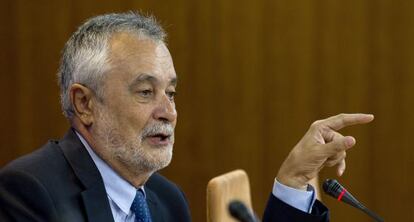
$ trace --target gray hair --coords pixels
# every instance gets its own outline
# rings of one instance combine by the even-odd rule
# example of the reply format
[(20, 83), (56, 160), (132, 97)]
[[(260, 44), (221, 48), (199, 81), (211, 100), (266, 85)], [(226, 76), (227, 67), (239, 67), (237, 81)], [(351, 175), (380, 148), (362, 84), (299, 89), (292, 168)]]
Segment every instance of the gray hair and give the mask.
[(107, 14), (91, 18), (78, 28), (65, 45), (62, 55), (60, 66), (58, 73), (58, 80), (60, 88), (61, 104), (64, 115), (68, 118), (74, 117), (74, 111), (70, 99), (70, 86), (75, 83), (79, 83), (84, 85), (93, 90), (98, 98), (102, 98), (103, 92), (101, 84), (105, 76), (104, 74), (110, 69), (108, 55), (109, 47), (108, 42), (110, 38), (114, 33), (125, 32), (129, 32), (148, 37), (156, 41), (164, 42), (166, 34), (163, 29), (158, 23), (153, 16), (147, 16), (132, 12), (127, 13)]

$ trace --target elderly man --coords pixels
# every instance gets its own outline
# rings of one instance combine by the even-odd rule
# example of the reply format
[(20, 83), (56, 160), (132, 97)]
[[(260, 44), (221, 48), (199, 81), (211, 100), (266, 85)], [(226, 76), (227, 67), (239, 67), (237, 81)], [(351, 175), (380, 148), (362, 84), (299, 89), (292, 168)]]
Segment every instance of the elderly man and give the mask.
[[(174, 100), (177, 79), (171, 56), (164, 42), (165, 33), (153, 18), (133, 13), (103, 15), (90, 19), (75, 32), (65, 46), (59, 74), (63, 110), (72, 127), (60, 141), (51, 141), (35, 152), (15, 160), (0, 171), (0, 221), (174, 221), (181, 222), (190, 221), (190, 212), (184, 195), (176, 185), (157, 173), (171, 162), (177, 116)], [(338, 173), (342, 174), (345, 168), (345, 152), (356, 143), (353, 137), (344, 137), (336, 131), (346, 126), (370, 122), (374, 116), (362, 114), (343, 114), (323, 120), (316, 121), (302, 139), (293, 149), (280, 168), (263, 219), (265, 221), (328, 221), (328, 210), (314, 198), (313, 188), (307, 184), (325, 166), (338, 166)]]

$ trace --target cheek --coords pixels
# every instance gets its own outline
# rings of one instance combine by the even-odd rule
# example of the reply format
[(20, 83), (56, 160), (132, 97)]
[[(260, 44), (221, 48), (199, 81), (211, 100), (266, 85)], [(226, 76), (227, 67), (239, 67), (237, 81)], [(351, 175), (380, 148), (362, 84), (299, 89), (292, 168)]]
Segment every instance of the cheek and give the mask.
[(136, 101), (136, 97), (126, 92), (123, 94), (114, 92), (114, 93), (111, 97), (110, 111), (118, 124), (119, 130), (125, 133), (126, 135), (135, 137), (141, 133), (143, 129), (150, 120), (152, 115), (153, 107), (149, 103), (147, 104)]
[(118, 117), (122, 120), (120, 121), (122, 125), (119, 127), (123, 127), (124, 129), (128, 129), (137, 136), (136, 135), (141, 133), (143, 129), (147, 124), (151, 118), (151, 114), (150, 110), (141, 109), (143, 108), (143, 107), (133, 109), (130, 107), (122, 113), (120, 117)]
[(172, 123), (172, 124), (175, 129), (177, 122), (177, 117)]

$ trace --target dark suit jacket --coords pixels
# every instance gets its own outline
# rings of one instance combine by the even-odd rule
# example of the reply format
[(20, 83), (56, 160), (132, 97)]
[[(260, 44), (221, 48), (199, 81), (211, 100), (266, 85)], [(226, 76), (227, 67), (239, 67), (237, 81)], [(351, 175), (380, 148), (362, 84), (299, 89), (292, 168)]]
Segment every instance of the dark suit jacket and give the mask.
[[(70, 130), (61, 141), (50, 141), (39, 150), (15, 160), (0, 171), (0, 221), (89, 221), (106, 222), (113, 221), (112, 215), (102, 178), (93, 161), (74, 132)], [(157, 173), (150, 177), (145, 186), (148, 203), (153, 222), (170, 221), (184, 222), (191, 221), (188, 204), (183, 193), (176, 185)], [(320, 202), (316, 203), (312, 215), (306, 214), (287, 205), (271, 195), (264, 216), (264, 221), (277, 221), (284, 222), (298, 221), (305, 222), (328, 221), (328, 211)]]

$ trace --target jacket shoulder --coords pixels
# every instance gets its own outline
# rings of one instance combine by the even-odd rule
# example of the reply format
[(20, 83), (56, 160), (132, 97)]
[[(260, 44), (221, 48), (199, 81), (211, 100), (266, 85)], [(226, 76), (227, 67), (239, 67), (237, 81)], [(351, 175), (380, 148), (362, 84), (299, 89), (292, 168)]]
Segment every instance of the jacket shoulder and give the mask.
[(15, 172), (26, 173), (32, 175), (36, 177), (41, 177), (43, 176), (50, 177), (50, 170), (57, 170), (63, 166), (62, 163), (64, 163), (65, 159), (61, 151), (58, 146), (58, 141), (51, 140), (38, 149), (33, 152), (20, 157), (14, 160), (8, 164), (0, 170), (0, 176), (5, 173)]
[[(42, 174), (51, 170), (51, 167), (48, 163), (48, 158), (52, 158), (59, 159), (57, 152), (49, 143), (32, 153), (21, 157), (13, 161), (0, 170), (0, 205), (2, 205), (2, 209), (0, 211), (0, 221), (27, 221), (31, 220), (40, 221), (57, 221), (57, 214), (55, 205), (49, 192), (43, 181), (47, 176)], [(50, 173), (48, 177), (50, 178)]]

